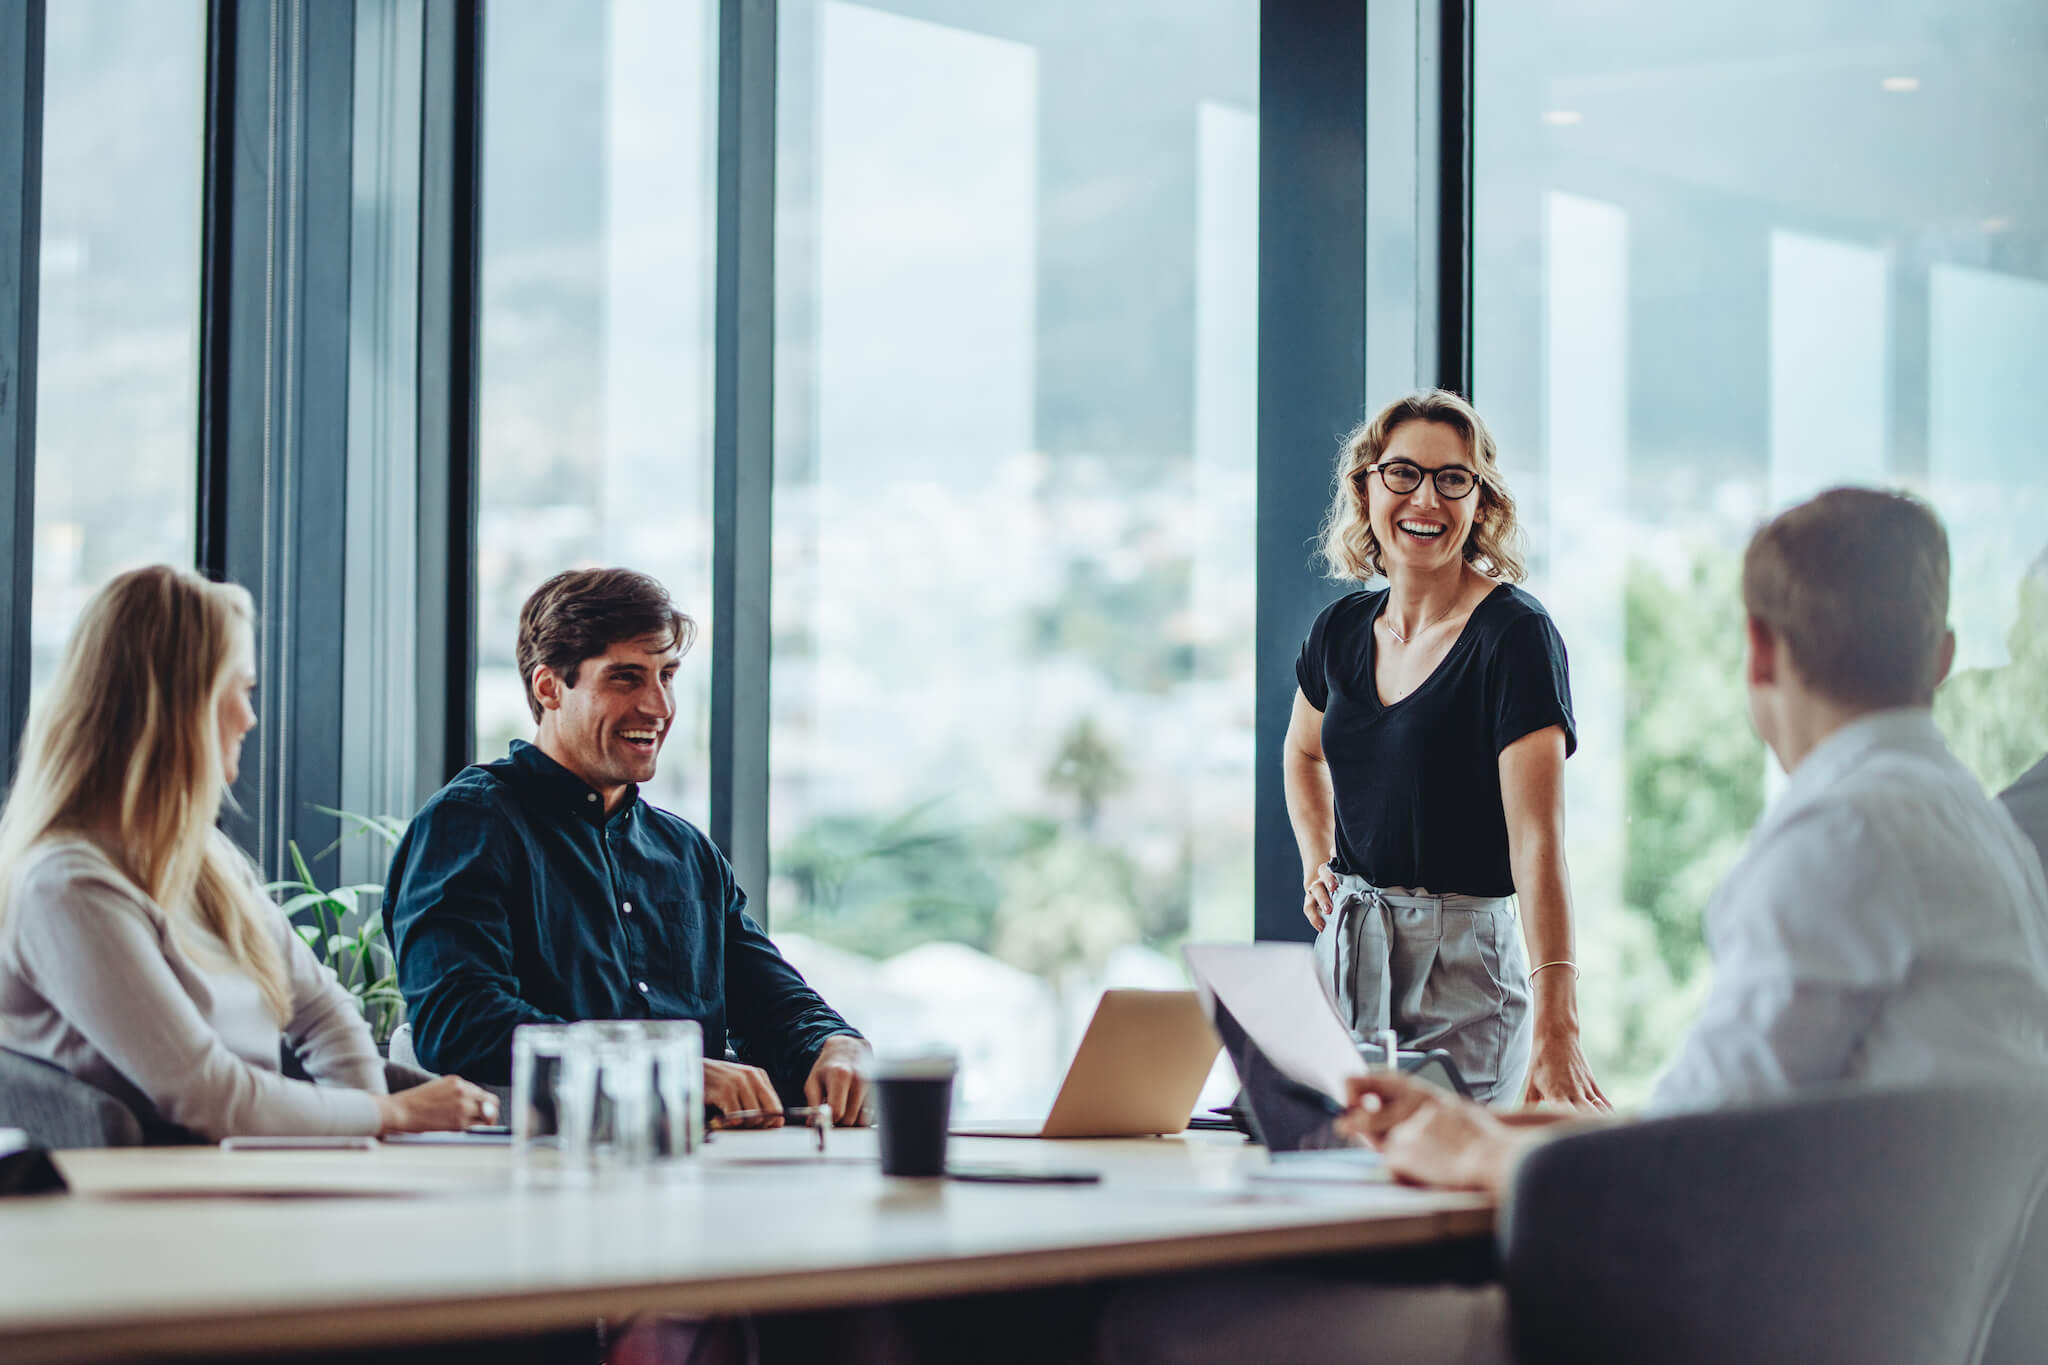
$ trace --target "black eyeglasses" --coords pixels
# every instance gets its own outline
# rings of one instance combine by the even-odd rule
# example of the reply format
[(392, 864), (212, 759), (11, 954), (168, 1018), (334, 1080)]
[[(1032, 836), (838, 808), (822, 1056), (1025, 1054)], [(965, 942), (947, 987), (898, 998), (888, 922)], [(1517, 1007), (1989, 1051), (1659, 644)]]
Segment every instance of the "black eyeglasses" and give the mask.
[(1370, 474), (1378, 472), (1387, 491), (1399, 495), (1411, 494), (1420, 487), (1426, 474), (1433, 479), (1437, 493), (1446, 499), (1457, 500), (1469, 495), (1478, 484), (1478, 477), (1465, 467), (1453, 465), (1427, 470), (1406, 460), (1394, 460), (1367, 467), (1358, 476), (1361, 487)]

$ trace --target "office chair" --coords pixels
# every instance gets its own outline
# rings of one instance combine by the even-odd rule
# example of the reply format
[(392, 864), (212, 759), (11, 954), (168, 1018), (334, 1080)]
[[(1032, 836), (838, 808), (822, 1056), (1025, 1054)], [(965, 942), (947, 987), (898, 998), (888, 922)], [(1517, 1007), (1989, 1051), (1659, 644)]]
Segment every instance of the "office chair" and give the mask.
[(420, 1065), (413, 1041), (413, 1028), (410, 1022), (402, 1022), (392, 1031), (388, 1046), (388, 1061), (427, 1074)]
[(1810, 1098), (1719, 1113), (1667, 1118), (1562, 1137), (1528, 1154), (1503, 1209), (1499, 1238), (1515, 1359), (1522, 1364), (1656, 1361), (1663, 1365), (1838, 1361), (1872, 1365), (1977, 1362), (2014, 1268), (2029, 1216), (2048, 1176), (2048, 1096), (2034, 1090), (1944, 1086)]
[(33, 1143), (50, 1148), (141, 1146), (145, 1140), (142, 1122), (121, 1100), (48, 1061), (0, 1047), (0, 1126), (24, 1129)]
[[(45, 1060), (7, 1048), (0, 1048), (0, 1127), (25, 1129), (32, 1143), (53, 1149), (192, 1144), (206, 1139), (154, 1116), (141, 1117), (119, 1098)], [(432, 1074), (399, 1062), (385, 1063), (386, 1087), (394, 1093), (434, 1078)], [(295, 1057), (285, 1063), (289, 1075)]]

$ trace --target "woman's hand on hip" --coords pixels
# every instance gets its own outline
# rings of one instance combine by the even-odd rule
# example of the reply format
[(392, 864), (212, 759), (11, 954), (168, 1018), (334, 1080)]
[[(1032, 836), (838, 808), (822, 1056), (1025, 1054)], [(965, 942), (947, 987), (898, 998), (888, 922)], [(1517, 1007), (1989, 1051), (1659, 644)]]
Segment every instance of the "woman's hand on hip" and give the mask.
[(1304, 895), (1303, 913), (1319, 934), (1334, 911), (1334, 899), (1338, 884), (1338, 878), (1327, 861), (1304, 871)]
[(1523, 1100), (1524, 1105), (1542, 1104), (1583, 1110), (1606, 1111), (1612, 1107), (1595, 1080), (1581, 1048), (1576, 1029), (1545, 1030), (1539, 1027), (1535, 1037), (1530, 1072)]

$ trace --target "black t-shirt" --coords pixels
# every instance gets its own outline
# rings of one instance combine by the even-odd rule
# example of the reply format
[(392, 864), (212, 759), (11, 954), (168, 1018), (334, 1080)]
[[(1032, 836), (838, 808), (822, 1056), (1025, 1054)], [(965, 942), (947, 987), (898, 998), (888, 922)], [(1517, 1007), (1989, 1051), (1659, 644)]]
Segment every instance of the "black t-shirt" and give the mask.
[(1554, 624), (1535, 597), (1503, 583), (1476, 607), (1443, 662), (1411, 694), (1390, 706), (1381, 704), (1374, 678), (1376, 646), (1372, 627), (1390, 595), (1387, 589), (1353, 593), (1326, 607), (1312, 627), (1297, 664), (1297, 681), (1306, 700), (1323, 713), (1321, 740), (1335, 795), (1335, 868), (1382, 887), (1425, 887), (1432, 893), (1506, 897), (1514, 891), (1497, 756), (1514, 741), (1551, 725), (1563, 725), (1568, 755), (1576, 749), (1566, 651)]

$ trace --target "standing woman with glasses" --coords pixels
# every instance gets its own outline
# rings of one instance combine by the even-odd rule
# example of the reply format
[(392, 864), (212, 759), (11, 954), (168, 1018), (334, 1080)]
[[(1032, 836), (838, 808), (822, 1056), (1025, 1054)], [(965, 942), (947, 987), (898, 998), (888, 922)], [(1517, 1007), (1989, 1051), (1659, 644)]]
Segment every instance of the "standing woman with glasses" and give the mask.
[(1388, 586), (1339, 598), (1315, 619), (1297, 664), (1298, 687), (1284, 751), (1286, 797), (1304, 871), (1304, 913), (1317, 931), (1318, 962), (1348, 1022), (1363, 1036), (1391, 1027), (1405, 1048), (1448, 1050), (1477, 1098), (1493, 1103), (1542, 1102), (1606, 1108), (1580, 1047), (1570, 897), (1563, 847), (1563, 763), (1575, 747), (1565, 646), (1542, 605), (1514, 584), (1524, 577), (1513, 501), (1499, 473), (1495, 443), (1478, 413), (1459, 395), (1438, 391), (1397, 400), (1345, 440), (1320, 548), (1332, 577), (1363, 581), (1384, 575)]

